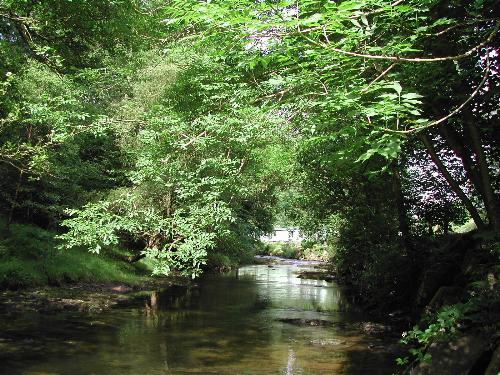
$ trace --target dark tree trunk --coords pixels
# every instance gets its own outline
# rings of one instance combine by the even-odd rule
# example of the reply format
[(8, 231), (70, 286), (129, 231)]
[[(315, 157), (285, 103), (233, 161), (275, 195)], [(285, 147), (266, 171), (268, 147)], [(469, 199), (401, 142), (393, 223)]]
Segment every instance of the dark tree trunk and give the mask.
[(19, 193), (21, 186), (24, 170), (20, 168), (19, 175), (18, 182), (17, 182), (12, 203), (10, 207), (6, 225), (6, 230), (8, 234), (10, 231), (10, 225), (12, 224), (15, 208), (17, 204)]
[(467, 196), (462, 190), (459, 184), (453, 177), (439, 158), (433, 146), (431, 141), (427, 135), (421, 133), (420, 137), (428, 152), (432, 160), (453, 191), (459, 198), (471, 216), (479, 230), (485, 230), (485, 225), (482, 219), (479, 214), (478, 210), (474, 206), (471, 201)]
[(465, 172), (466, 176), (474, 186), (477, 191), (484, 200), (485, 198), (484, 190), (483, 188), (481, 179), (478, 173), (473, 160), (471, 153), (466, 148), (459, 134), (447, 124), (446, 124), (440, 128), (441, 133), (450, 146), (457, 157), (461, 159)]
[(409, 252), (411, 249), (410, 232), (410, 228), (408, 218), (407, 209), (404, 198), (401, 179), (398, 166), (397, 161), (393, 161), (390, 166), (392, 174), (392, 186), (397, 208), (399, 230), (401, 233), (403, 244)]
[(473, 148), (476, 155), (479, 175), (484, 194), (484, 201), (490, 225), (494, 230), (500, 230), (500, 220), (497, 208), (497, 198), (493, 190), (489, 173), (487, 160), (481, 142), (480, 134), (474, 122), (473, 116), (469, 112), (464, 114), (466, 124), (470, 134)]

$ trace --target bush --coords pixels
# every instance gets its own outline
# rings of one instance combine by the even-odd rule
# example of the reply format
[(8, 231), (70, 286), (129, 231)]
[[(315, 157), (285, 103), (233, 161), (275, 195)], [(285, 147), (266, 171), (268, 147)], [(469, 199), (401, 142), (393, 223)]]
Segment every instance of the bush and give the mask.
[(332, 245), (325, 243), (317, 243), (316, 241), (306, 240), (300, 244), (292, 242), (282, 242), (266, 243), (258, 248), (258, 255), (267, 255), (276, 256), (289, 259), (313, 260), (316, 261), (327, 261), (331, 260), (334, 254), (334, 248)]
[[(351, 208), (349, 218), (341, 227), (336, 242), (333, 264), (337, 275), (351, 286), (366, 308), (381, 311), (389, 311), (402, 306), (407, 306), (411, 299), (415, 286), (415, 280), (418, 276), (418, 270), (413, 263), (412, 256), (404, 246), (398, 234), (398, 224), (390, 205), (384, 199), (374, 202), (369, 200), (370, 206)], [(379, 216), (374, 216), (370, 218), (366, 211), (378, 209)]]
[(281, 257), (289, 259), (300, 259), (301, 251), (300, 245), (295, 243), (289, 242), (275, 242), (266, 244), (265, 249), (265, 254), (262, 255), (268, 255)]
[(237, 263), (232, 260), (228, 255), (217, 252), (209, 253), (207, 259), (206, 268), (210, 271), (220, 272), (224, 272), (228, 271), (237, 266)]
[(308, 260), (325, 261), (329, 261), (333, 258), (334, 254), (334, 247), (326, 243), (313, 243), (306, 247), (302, 246), (301, 259)]
[(5, 261), (3, 258), (0, 262), (0, 289), (18, 289), (38, 285), (44, 285), (48, 283), (48, 278), (41, 272), (37, 268), (36, 262), (13, 258), (13, 259)]
[(260, 242), (256, 245), (255, 250), (255, 254), (257, 255), (266, 256), (264, 255), (269, 255), (271, 250), (271, 245), (267, 243)]

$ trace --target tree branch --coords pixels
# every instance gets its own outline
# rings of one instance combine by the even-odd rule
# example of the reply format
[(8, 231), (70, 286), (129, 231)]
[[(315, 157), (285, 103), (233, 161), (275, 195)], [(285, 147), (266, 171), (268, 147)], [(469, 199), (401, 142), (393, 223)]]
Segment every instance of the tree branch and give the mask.
[(202, 137), (207, 135), (207, 131), (205, 130), (200, 133), (200, 134), (193, 138), (188, 142), (184, 144), (180, 147), (185, 148), (186, 148), (193, 143), (198, 139)]
[(486, 22), (494, 20), (494, 19), (489, 18), (491, 19), (482, 19), (459, 23), (451, 26), (445, 29), (435, 33), (430, 33), (424, 35), (431, 36), (440, 36), (446, 33), (459, 27), (467, 26)]
[(424, 58), (426, 57), (415, 57), (415, 58), (395, 56), (381, 55), (376, 55), (353, 52), (331, 47), (327, 44), (315, 41), (308, 37), (304, 36), (305, 39), (312, 43), (320, 46), (324, 48), (328, 48), (332, 51), (345, 55), (376, 60), (382, 60), (400, 62), (430, 62), (453, 61), (464, 59), (469, 57), (492, 41), (495, 35), (498, 31), (500, 27), (500, 22), (497, 22), (494, 28), (487, 38), (482, 42), (469, 50), (461, 54), (452, 56), (436, 57)]
[(362, 90), (360, 91), (362, 92), (366, 92), (369, 88), (371, 86), (386, 75), (390, 70), (396, 66), (396, 63), (393, 63), (371, 82)]
[[(385, 11), (387, 9), (385, 8), (380, 8), (372, 11), (359, 13), (358, 13), (348, 18), (352, 19), (356, 19), (359, 18), (363, 15), (366, 16), (381, 13)], [(404, 1), (405, 0), (398, 0), (393, 3), (389, 5), (392, 7), (394, 7), (398, 5)]]
[(490, 65), (488, 60), (488, 64), (486, 68), (482, 79), (480, 83), (470, 96), (460, 105), (447, 115), (437, 120), (427, 124), (407, 130), (396, 130), (385, 128), (384, 131), (394, 133), (402, 134), (407, 135), (417, 133), (429, 128), (440, 124), (447, 120), (451, 117), (459, 113), (479, 92), (487, 80), (490, 69)]

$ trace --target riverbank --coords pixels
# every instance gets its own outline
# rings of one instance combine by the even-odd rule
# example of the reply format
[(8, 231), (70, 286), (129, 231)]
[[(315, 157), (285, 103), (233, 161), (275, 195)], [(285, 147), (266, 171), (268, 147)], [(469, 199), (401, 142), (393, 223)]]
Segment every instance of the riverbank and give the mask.
[(84, 249), (61, 250), (55, 233), (32, 225), (12, 224), (9, 233), (2, 233), (0, 240), (0, 311), (7, 314), (26, 312), (56, 313), (66, 311), (77, 311), (91, 313), (105, 311), (121, 303), (126, 303), (141, 293), (178, 286), (188, 285), (191, 281), (178, 277), (152, 277), (152, 268), (146, 259), (133, 263), (125, 261), (127, 253), (117, 248), (109, 249), (101, 254), (93, 254)]
[(55, 313), (67, 311), (76, 311), (84, 313), (100, 313), (122, 304), (127, 304), (141, 296), (148, 295), (157, 290), (165, 290), (176, 287), (186, 288), (193, 283), (188, 279), (171, 277), (150, 278), (141, 284), (134, 285), (121, 283), (82, 283), (32, 288), (13, 291), (7, 290), (0, 292), (0, 313), (10, 314), (22, 312)]
[[(116, 248), (111, 248), (100, 254), (94, 254), (85, 249), (76, 248), (69, 250), (59, 248), (60, 243), (57, 239), (56, 233), (32, 225), (18, 224), (12, 224), (8, 233), (0, 233), (0, 290), (16, 290), (40, 287), (64, 286), (70, 284), (104, 284), (117, 283), (132, 286), (140, 286), (148, 281), (152, 272), (151, 266), (145, 259), (135, 263), (129, 263), (124, 260), (128, 254), (123, 250)], [(0, 226), (4, 225), (0, 221)]]
[[(493, 264), (484, 249), (469, 235), (464, 235), (448, 244), (439, 251), (440, 261), (429, 261), (422, 267), (424, 271), (409, 293), (415, 295), (412, 303), (393, 311), (370, 308), (374, 305), (364, 304), (357, 289), (334, 272), (326, 261), (287, 259), (272, 255), (256, 256), (255, 261), (271, 273), (284, 266), (291, 266), (290, 277), (306, 284), (313, 280), (320, 282), (313, 289), (323, 290), (326, 286), (322, 282), (338, 282), (340, 290), (350, 305), (350, 311), (362, 313), (366, 319), (355, 324), (333, 323), (320, 317), (289, 317), (279, 318), (278, 322), (300, 328), (315, 327), (329, 327), (352, 330), (364, 335), (379, 337), (391, 341), (389, 350), (395, 354), (400, 352), (400, 346), (396, 344), (402, 333), (411, 338), (409, 349), (423, 353), (432, 352), (436, 364), (448, 360), (447, 348), (431, 351), (432, 345), (440, 344), (440, 331), (432, 334), (424, 345), (415, 344), (415, 340), (420, 340), (426, 327), (447, 327), (462, 318), (462, 310), (470, 322), (455, 335), (449, 335), (481, 349), (472, 356), (463, 354), (461, 358), (467, 358), (469, 367), (476, 366), (484, 369), (492, 359), (496, 342), (491, 333), (498, 322), (492, 314), (485, 317), (483, 313), (476, 313), (477, 307), (487, 306), (487, 310), (497, 311), (495, 279), (490, 284), (488, 296), (477, 295), (474, 300), (466, 299), (467, 283), (486, 273), (480, 265)], [(68, 251), (58, 250), (53, 233), (34, 227), (23, 225), (13, 225), (9, 236), (0, 240), (0, 286), (7, 290), (0, 292), (0, 312), (9, 318), (22, 313), (53, 315), (75, 312), (85, 315), (101, 313), (122, 305), (127, 306), (149, 298), (159, 291), (177, 290), (183, 296), (192, 284), (190, 280), (170, 277), (151, 277), (151, 269), (146, 260), (131, 264), (124, 261), (126, 253), (114, 248), (98, 256), (82, 249)], [(313, 342), (323, 347), (338, 341), (328, 338)], [(408, 363), (410, 357), (403, 354), (400, 358), (402, 364)], [(449, 263), (443, 263), (443, 254), (451, 254)], [(310, 307), (317, 312), (322, 313), (322, 306)], [(437, 326), (436, 319), (443, 319), (441, 326)], [(421, 327), (412, 330), (413, 323), (417, 323)], [(479, 340), (474, 341), (478, 332), (482, 334)], [(266, 302), (256, 301), (256, 307)], [(486, 322), (480, 326), (475, 321)], [(443, 275), (450, 275), (446, 280)], [(460, 263), (457, 257), (460, 253)]]
[[(140, 283), (108, 282), (82, 282), (62, 284), (52, 286), (48, 285), (0, 291), (0, 313), (8, 315), (12, 314), (33, 312), (47, 314), (53, 314), (72, 311), (92, 314), (101, 313), (122, 305), (127, 305), (138, 299), (144, 298), (160, 290), (164, 292), (174, 288), (187, 288), (195, 285), (192, 280), (181, 277), (154, 277), (150, 276), (142, 278)], [(327, 263), (323, 261), (288, 259), (275, 256), (255, 256), (255, 265), (266, 265), (270, 270), (274, 270), (278, 267), (287, 266), (298, 267), (294, 277), (306, 281), (311, 280), (331, 282), (336, 279), (329, 269)], [(369, 335), (396, 337), (402, 332), (401, 322), (389, 318), (385, 319), (379, 316), (374, 316), (364, 311), (373, 321), (367, 321), (355, 328)], [(323, 326), (323, 320), (308, 320), (286, 319), (282, 322), (298, 326)], [(350, 309), (361, 313), (362, 309), (351, 304)]]
[[(447, 245), (446, 252), (455, 255), (468, 251), (471, 255), (463, 256), (468, 265), (461, 265), (455, 275), (447, 281), (443, 276), (447, 272), (451, 277), (454, 269), (441, 263), (434, 263), (415, 284), (414, 298), (412, 303), (391, 312), (381, 309), (373, 308), (373, 304), (364, 304), (358, 290), (337, 275), (324, 263), (319, 262), (313, 269), (300, 272), (298, 278), (328, 281), (336, 281), (340, 284), (346, 298), (370, 320), (354, 327), (368, 335), (384, 338), (388, 340), (385, 349), (394, 353), (394, 359), (401, 365), (399, 374), (411, 373), (415, 375), (441, 374), (446, 375), (465, 374), (469, 375), (478, 374), (496, 375), (500, 368), (500, 349), (497, 344), (498, 326), (498, 291), (492, 280), (487, 299), (479, 293), (475, 295), (473, 290), (468, 299), (464, 285), (459, 282), (471, 274), (477, 276), (479, 268), (477, 264), (484, 264), (484, 249), (477, 248), (474, 242), (466, 243), (466, 236)], [(334, 323), (318, 319), (283, 319), (284, 323), (301, 326), (337, 327)], [(258, 260), (272, 268), (279, 264), (280, 258), (273, 256), (261, 256)], [(300, 261), (287, 259), (282, 261), (289, 264)], [(477, 263), (471, 263), (473, 258)]]
[[(95, 280), (75, 281), (68, 275), (65, 282), (59, 281), (53, 284), (26, 285), (20, 284), (15, 280), (11, 280), (11, 285), (21, 286), (0, 291), (0, 312), (7, 313), (31, 312), (50, 313), (56, 313), (66, 311), (77, 311), (85, 313), (97, 313), (106, 311), (121, 304), (126, 304), (137, 298), (159, 290), (167, 290), (173, 287), (186, 287), (194, 285), (192, 280), (177, 276), (164, 277), (147, 274), (148, 269), (143, 264), (129, 265), (121, 260), (115, 266), (124, 269), (123, 273), (114, 273), (115, 280), (100, 280), (99, 274), (94, 276)], [(321, 261), (307, 261), (281, 258), (276, 256), (255, 256), (255, 264), (280, 265), (298, 265), (315, 267), (318, 271), (307, 271), (297, 274), (297, 278), (324, 279), (330, 282), (324, 268), (327, 264)], [(83, 260), (99, 258), (99, 263), (115, 263), (116, 259), (107, 255), (78, 254), (79, 258), (77, 265), (84, 266)], [(67, 259), (67, 254), (59, 254), (62, 258)], [(130, 272), (131, 267), (135, 268), (135, 272)]]
[(300, 242), (284, 241), (280, 241), (276, 242), (264, 242), (258, 251), (258, 255), (263, 256), (272, 256), (280, 258), (293, 259), (309, 261), (316, 261), (327, 262), (332, 259), (334, 249), (330, 246), (324, 243), (318, 243), (314, 241), (304, 241)]

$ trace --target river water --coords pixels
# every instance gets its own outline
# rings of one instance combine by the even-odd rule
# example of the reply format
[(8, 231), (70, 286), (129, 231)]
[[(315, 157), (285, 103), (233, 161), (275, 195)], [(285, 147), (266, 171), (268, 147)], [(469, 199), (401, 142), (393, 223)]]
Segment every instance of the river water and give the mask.
[(312, 268), (311, 264), (299, 262), (276, 265), (255, 265), (244, 267), (233, 273), (206, 277), (190, 288), (171, 288), (165, 291), (154, 292), (131, 303), (94, 316), (71, 312), (52, 314), (29, 313), (0, 318), (0, 339), (9, 350), (0, 352), (0, 373), (33, 375), (50, 374), (246, 374), (281, 374), (285, 375), (328, 374), (379, 374), (390, 375), (393, 371), (394, 355), (386, 351), (387, 342), (382, 339), (364, 334), (359, 327), (365, 317), (351, 307), (338, 286), (331, 282), (298, 278), (298, 273)]

